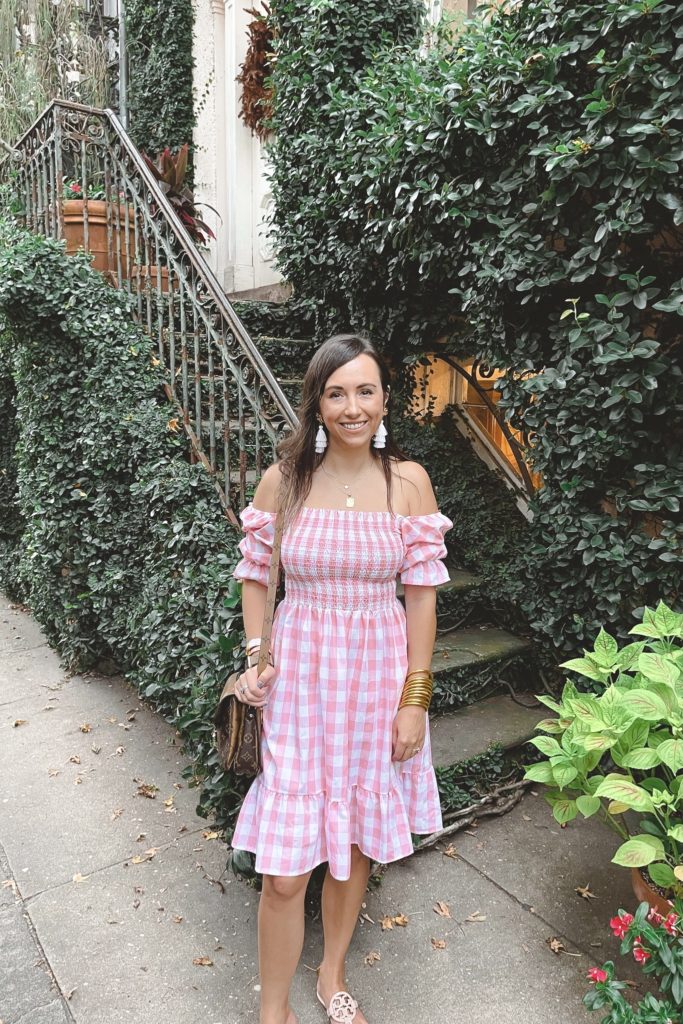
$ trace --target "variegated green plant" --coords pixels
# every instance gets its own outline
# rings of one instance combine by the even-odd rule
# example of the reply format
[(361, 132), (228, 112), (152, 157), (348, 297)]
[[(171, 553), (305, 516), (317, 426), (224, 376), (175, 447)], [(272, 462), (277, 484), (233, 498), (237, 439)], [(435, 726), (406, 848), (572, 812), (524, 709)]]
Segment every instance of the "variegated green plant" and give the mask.
[[(629, 867), (645, 867), (655, 884), (683, 896), (683, 616), (660, 602), (656, 610), (645, 609), (643, 622), (629, 632), (643, 638), (622, 647), (602, 628), (591, 651), (584, 651), (584, 656), (565, 662), (562, 666), (605, 686), (599, 695), (580, 692), (570, 681), (565, 684), (560, 703), (544, 695), (538, 698), (557, 715), (537, 724), (543, 734), (530, 740), (548, 759), (528, 767), (525, 778), (551, 787), (545, 795), (559, 824), (567, 823), (581, 813), (585, 818), (599, 813), (624, 839), (612, 862)], [(631, 834), (623, 814), (628, 810), (642, 815), (637, 834)]]

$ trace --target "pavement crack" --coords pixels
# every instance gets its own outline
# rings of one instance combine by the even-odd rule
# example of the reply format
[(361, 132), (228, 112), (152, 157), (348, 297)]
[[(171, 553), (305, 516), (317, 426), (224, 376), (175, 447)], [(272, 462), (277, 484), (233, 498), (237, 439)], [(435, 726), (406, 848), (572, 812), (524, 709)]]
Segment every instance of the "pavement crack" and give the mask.
[(498, 882), (485, 871), (466, 858), (462, 853), (458, 852), (458, 858), (471, 868), (482, 878), (491, 884), (503, 894), (514, 902), (523, 910), (542, 923), (551, 930), (551, 934), (559, 938), (566, 939), (571, 946), (590, 958), (595, 955), (595, 951), (578, 943), (557, 929), (555, 925), (541, 914), (528, 903), (522, 900)]
[[(189, 830), (171, 840), (155, 847), (157, 852), (163, 851), (206, 830), (207, 825), (201, 825), (195, 829)], [(23, 902), (28, 907), (40, 896), (74, 884), (73, 879), (68, 879), (49, 886), (24, 898)], [(130, 862), (135, 853), (96, 868), (87, 874), (83, 876), (83, 881), (100, 873)]]

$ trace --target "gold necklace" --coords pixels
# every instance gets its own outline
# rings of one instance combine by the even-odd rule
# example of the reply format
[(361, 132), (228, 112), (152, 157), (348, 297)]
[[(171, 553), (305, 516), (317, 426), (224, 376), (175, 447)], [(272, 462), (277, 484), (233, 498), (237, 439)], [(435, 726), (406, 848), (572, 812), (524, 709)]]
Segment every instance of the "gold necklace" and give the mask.
[(346, 495), (346, 501), (345, 503), (347, 508), (353, 508), (355, 505), (355, 500), (350, 491), (351, 487), (356, 485), (368, 468), (366, 466), (351, 484), (344, 484), (342, 480), (324, 468), (322, 462), (320, 467), (327, 476), (338, 482), (344, 490)]

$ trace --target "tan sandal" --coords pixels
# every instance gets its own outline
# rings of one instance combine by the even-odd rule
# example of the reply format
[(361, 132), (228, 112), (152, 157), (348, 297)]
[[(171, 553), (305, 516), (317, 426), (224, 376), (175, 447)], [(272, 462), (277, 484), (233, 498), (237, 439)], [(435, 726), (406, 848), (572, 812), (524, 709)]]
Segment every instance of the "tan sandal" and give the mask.
[(327, 1007), (316, 987), (316, 994), (318, 999), (325, 1009), (328, 1016), (328, 1020), (334, 1024), (352, 1024), (358, 1008), (358, 1002), (347, 992), (342, 990), (334, 994), (331, 998), (329, 1005)]

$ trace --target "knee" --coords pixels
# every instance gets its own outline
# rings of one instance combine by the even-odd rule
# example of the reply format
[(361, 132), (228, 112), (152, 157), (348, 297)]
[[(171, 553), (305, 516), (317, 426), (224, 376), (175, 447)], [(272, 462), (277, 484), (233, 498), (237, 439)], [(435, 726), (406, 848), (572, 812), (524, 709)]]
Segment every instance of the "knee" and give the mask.
[(279, 902), (284, 902), (303, 897), (311, 873), (303, 875), (291, 876), (264, 875), (262, 892), (266, 898)]

